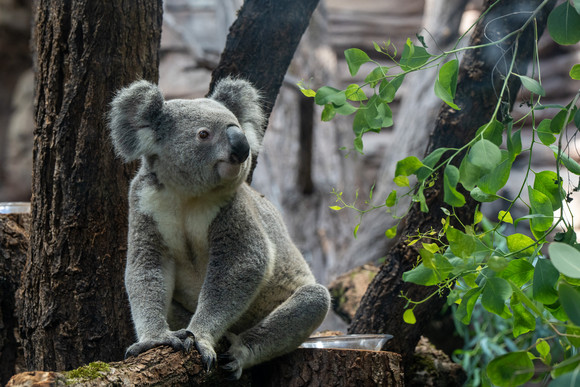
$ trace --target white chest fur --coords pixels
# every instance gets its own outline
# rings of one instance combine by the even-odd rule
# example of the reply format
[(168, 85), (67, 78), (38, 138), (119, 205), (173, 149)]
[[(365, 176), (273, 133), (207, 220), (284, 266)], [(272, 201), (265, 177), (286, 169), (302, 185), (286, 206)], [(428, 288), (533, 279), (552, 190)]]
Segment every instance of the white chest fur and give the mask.
[(168, 256), (164, 258), (166, 264), (174, 267), (174, 276), (167, 281), (173, 282), (174, 292), (173, 297), (193, 313), (197, 304), (197, 300), (205, 275), (209, 256), (208, 235), (208, 229), (226, 199), (218, 197), (200, 199), (187, 197), (168, 189), (159, 190), (153, 187), (146, 187), (140, 192), (139, 207), (140, 211), (151, 216), (155, 221), (164, 243), (168, 249)]

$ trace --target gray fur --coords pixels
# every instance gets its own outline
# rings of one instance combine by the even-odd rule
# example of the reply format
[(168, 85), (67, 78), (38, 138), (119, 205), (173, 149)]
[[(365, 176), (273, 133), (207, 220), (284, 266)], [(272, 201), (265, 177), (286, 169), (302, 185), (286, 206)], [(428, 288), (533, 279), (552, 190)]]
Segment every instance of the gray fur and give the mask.
[(158, 345), (169, 345), (176, 349), (189, 349), (195, 344), (208, 370), (216, 363), (215, 346), (224, 335), (232, 344), (225, 355), (229, 362), (222, 366), (238, 379), (243, 369), (293, 350), (323, 321), (331, 302), (326, 288), (316, 283), (311, 271), (291, 239), (277, 210), (245, 182), (253, 157), (257, 157), (263, 136), (264, 119), (259, 103), (259, 94), (247, 81), (226, 79), (218, 84), (208, 99), (164, 101), (156, 85), (141, 80), (120, 91), (113, 101), (109, 119), (112, 139), (117, 153), (127, 161), (141, 157), (141, 168), (131, 183), (128, 252), (125, 280), (138, 341), (127, 349), (127, 356), (132, 356)]

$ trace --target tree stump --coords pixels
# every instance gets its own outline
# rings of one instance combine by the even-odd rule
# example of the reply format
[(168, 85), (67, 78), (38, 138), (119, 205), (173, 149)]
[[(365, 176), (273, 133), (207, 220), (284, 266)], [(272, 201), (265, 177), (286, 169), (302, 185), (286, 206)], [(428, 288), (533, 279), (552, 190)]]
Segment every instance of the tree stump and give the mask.
[(18, 327), (18, 323), (15, 311), (15, 296), (26, 259), (29, 243), (28, 227), (30, 219), (30, 215), (26, 213), (16, 213), (14, 214), (0, 214), (0, 385), (4, 385), (13, 373), (18, 371), (16, 367), (18, 359), (22, 360), (22, 353), (15, 333)]

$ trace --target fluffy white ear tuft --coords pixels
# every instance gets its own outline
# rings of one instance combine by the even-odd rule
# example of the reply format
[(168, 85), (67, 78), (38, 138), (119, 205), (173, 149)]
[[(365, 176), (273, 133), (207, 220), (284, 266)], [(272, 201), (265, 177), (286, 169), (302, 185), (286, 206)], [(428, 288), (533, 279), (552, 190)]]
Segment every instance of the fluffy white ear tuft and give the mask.
[(164, 104), (164, 99), (159, 89), (156, 85), (144, 80), (133, 82), (129, 87), (120, 90), (116, 95), (111, 104), (111, 109), (109, 113), (109, 125), (111, 132), (111, 137), (117, 154), (127, 162), (134, 160), (143, 155), (148, 155), (155, 152), (157, 123), (161, 116)]

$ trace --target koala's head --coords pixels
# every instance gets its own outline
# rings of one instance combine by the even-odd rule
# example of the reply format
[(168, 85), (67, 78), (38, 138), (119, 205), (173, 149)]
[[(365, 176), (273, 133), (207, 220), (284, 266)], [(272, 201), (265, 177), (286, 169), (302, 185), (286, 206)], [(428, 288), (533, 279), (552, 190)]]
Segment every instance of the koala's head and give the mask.
[(243, 80), (226, 78), (217, 84), (213, 93), (207, 98), (165, 101), (158, 87), (148, 81), (138, 81), (119, 91), (112, 102), (109, 117), (111, 135), (116, 152), (127, 162), (141, 157), (147, 168), (154, 172), (161, 183), (195, 196), (223, 187), (235, 187), (245, 180), (250, 170), (252, 157), (256, 157), (259, 151), (263, 135), (264, 116), (261, 110), (259, 94), (251, 84)]

